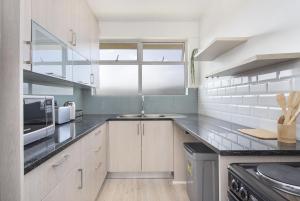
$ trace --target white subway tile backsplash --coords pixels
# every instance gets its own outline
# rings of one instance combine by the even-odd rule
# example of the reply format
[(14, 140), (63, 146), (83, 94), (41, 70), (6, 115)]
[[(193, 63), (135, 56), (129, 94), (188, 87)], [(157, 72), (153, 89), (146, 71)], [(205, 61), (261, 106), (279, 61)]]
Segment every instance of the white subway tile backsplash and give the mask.
[(276, 98), (276, 94), (270, 94), (266, 95), (259, 95), (258, 98), (258, 105), (263, 106), (267, 106), (274, 107), (278, 106)]
[(300, 77), (295, 77), (293, 80), (293, 88), (292, 86), (293, 90), (298, 91), (300, 91)]
[(238, 113), (242, 115), (250, 115), (250, 106), (238, 106)]
[(240, 85), (242, 86), (237, 86), (236, 89), (236, 94), (240, 95), (249, 94), (249, 85)]
[(281, 108), (277, 107), (269, 107), (269, 118), (273, 120), (278, 120), (281, 115), (282, 115), (282, 111)]
[(236, 93), (236, 87), (227, 87), (226, 90), (226, 95), (235, 95)]
[(250, 93), (254, 94), (261, 93), (266, 93), (267, 91), (267, 84), (265, 83), (261, 83), (263, 84), (251, 84), (250, 87)]
[(275, 79), (277, 78), (277, 73), (275, 72), (271, 72), (273, 73), (270, 73), (258, 75), (258, 81), (263, 81)]
[[(277, 103), (276, 96), (279, 93), (283, 93), (287, 96), (288, 92), (292, 90), (300, 91), (300, 69), (296, 63), (289, 68), (285, 65), (280, 69), (277, 67), (272, 70), (267, 68), (264, 73), (258, 72), (244, 75), (239, 77), (232, 77), (214, 78), (208, 79), (204, 82), (203, 86), (199, 92), (199, 112), (203, 114), (207, 115), (227, 121), (233, 122), (248, 127), (261, 128), (273, 131), (276, 131), (277, 127), (277, 121), (282, 112)], [(237, 139), (237, 137), (226, 134), (227, 139), (231, 142), (231, 146), (250, 146), (247, 143), (247, 138)], [(300, 116), (297, 120), (297, 130), (298, 138), (300, 141)], [(215, 142), (220, 146), (229, 146), (229, 142)], [(234, 138), (239, 143), (238, 145), (234, 143)], [(264, 145), (256, 144), (254, 146), (259, 147)]]
[(257, 76), (251, 76), (251, 82), (257, 82), (258, 79)]
[(279, 75), (279, 79), (293, 76), (293, 70), (291, 69), (287, 70), (280, 71)]
[(247, 84), (249, 81), (249, 77), (242, 77), (242, 82), (243, 84)]
[(222, 80), (221, 82), (221, 86), (224, 87), (230, 86), (230, 79), (225, 79), (227, 80)]
[(242, 78), (240, 77), (236, 78), (233, 78), (232, 81), (232, 85), (237, 85), (242, 84)]
[(243, 104), (246, 105), (257, 105), (258, 103), (258, 96), (256, 95), (245, 95), (247, 96), (243, 96)]
[(217, 88), (221, 86), (221, 80), (215, 80), (214, 83), (214, 88)]
[(222, 98), (222, 102), (226, 104), (230, 104), (231, 102), (231, 96), (223, 96)]
[(218, 95), (221, 96), (225, 95), (226, 93), (226, 89), (224, 88), (219, 88), (218, 91)]
[(283, 92), (290, 91), (291, 89), (291, 80), (282, 80), (284, 81), (269, 82), (268, 85), (268, 91), (271, 92)]
[(234, 104), (239, 105), (243, 103), (243, 96), (232, 96), (231, 99), (232, 104)]
[(268, 111), (268, 107), (262, 107), (256, 106), (252, 108), (252, 114), (254, 117), (267, 118), (268, 118), (268, 113), (269, 115)]

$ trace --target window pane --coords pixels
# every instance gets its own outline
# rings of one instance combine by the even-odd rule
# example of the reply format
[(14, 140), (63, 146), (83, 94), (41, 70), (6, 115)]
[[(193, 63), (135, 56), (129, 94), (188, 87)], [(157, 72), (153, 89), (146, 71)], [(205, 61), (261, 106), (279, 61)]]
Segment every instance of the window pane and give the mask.
[(132, 61), (136, 61), (137, 59), (137, 44), (127, 43), (101, 43), (100, 46), (100, 60), (111, 60), (116, 61), (114, 60)]
[(184, 45), (181, 43), (172, 43), (164, 44), (146, 43), (148, 44), (143, 44), (143, 61), (183, 61), (183, 59)]
[(136, 65), (100, 65), (99, 74), (99, 85), (100, 91), (96, 93), (102, 95), (134, 95), (138, 94), (138, 66)]
[(183, 95), (185, 94), (184, 71), (184, 65), (144, 65), (142, 68), (142, 90), (143, 94), (148, 95)]

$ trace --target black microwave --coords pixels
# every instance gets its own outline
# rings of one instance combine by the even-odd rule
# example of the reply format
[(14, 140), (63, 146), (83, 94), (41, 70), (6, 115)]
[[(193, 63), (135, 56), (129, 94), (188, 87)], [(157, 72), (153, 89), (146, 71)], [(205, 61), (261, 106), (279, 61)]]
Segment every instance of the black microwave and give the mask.
[(23, 134), (24, 138), (24, 145), (28, 144), (46, 137), (54, 134), (55, 130), (55, 117), (54, 96), (40, 96), (24, 95), (23, 100), (24, 126), (24, 130)]

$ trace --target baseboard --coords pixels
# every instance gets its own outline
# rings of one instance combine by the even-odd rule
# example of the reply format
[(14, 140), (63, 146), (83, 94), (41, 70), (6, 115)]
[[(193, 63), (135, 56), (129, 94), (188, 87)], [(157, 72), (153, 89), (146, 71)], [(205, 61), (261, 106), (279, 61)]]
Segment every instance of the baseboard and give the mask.
[(145, 172), (131, 173), (109, 172), (106, 178), (111, 179), (173, 179), (174, 177), (172, 172), (158, 172), (152, 173)]

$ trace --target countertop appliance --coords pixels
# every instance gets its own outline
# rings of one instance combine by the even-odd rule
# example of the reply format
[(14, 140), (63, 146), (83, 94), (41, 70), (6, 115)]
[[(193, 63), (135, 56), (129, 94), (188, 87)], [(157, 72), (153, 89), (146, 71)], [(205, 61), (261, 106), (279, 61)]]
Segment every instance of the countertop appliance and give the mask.
[(291, 162), (289, 163), (263, 163), (241, 164), (231, 164), (228, 169), (228, 200), (231, 201), (300, 201), (300, 162)]
[(24, 145), (28, 144), (54, 134), (55, 130), (55, 120), (54, 101), (54, 97), (50, 96), (40, 96), (24, 95), (23, 100), (23, 106), (24, 112), (23, 116), (24, 124), (24, 129), (23, 133), (24, 137)]
[(185, 153), (186, 151), (187, 165), (186, 169), (187, 181), (187, 193), (189, 197), (190, 201), (218, 201), (218, 155), (212, 150), (203, 144), (201, 143), (184, 143)]
[(55, 120), (56, 124), (61, 124), (65, 123), (70, 122), (70, 107), (68, 106), (65, 106), (61, 107), (56, 107), (55, 110)]
[(76, 118), (76, 106), (75, 102), (72, 101), (68, 101), (64, 103), (64, 106), (69, 106), (70, 108), (70, 120), (75, 120)]

